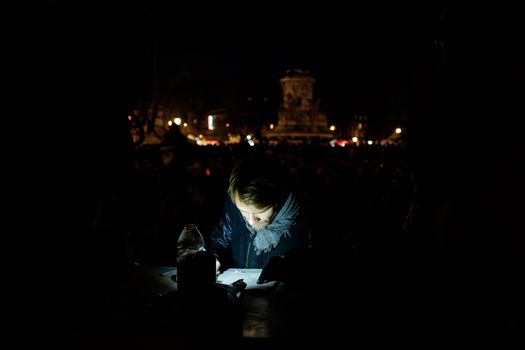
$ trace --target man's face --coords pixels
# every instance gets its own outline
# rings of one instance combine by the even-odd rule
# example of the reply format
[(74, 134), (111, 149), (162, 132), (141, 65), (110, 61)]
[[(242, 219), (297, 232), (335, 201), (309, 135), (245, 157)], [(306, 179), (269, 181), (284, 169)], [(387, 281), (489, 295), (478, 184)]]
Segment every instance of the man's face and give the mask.
[(243, 216), (248, 223), (256, 232), (266, 228), (271, 222), (274, 216), (274, 208), (271, 206), (261, 209), (256, 208), (253, 206), (247, 205), (240, 201), (238, 194), (236, 193), (234, 197), (234, 202), (237, 207), (240, 211)]

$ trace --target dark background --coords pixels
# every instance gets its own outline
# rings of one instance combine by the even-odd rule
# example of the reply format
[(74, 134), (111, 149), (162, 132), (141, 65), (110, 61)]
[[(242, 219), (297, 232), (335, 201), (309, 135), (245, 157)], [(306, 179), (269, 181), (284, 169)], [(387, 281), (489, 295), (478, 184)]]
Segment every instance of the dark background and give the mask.
[[(442, 1), (433, 1), (422, 4), (411, 2), (350, 4), (336, 7), (309, 6), (299, 3), (277, 7), (238, 7), (232, 6), (186, 7), (159, 1), (110, 2), (106, 4), (59, 1), (21, 2), (21, 15), (12, 28), (19, 46), (16, 51), (25, 62), (16, 73), (31, 79), (33, 67), (38, 74), (38, 66), (55, 65), (86, 87), (100, 88), (96, 75), (115, 80), (121, 86), (115, 88), (129, 99), (127, 103), (147, 105), (152, 102), (176, 105), (184, 111), (204, 114), (213, 109), (234, 107), (243, 104), (249, 97), (254, 101), (264, 101), (265, 109), (275, 117), (282, 99), (279, 81), (289, 68), (307, 69), (316, 80), (315, 93), (327, 115), (330, 123), (345, 124), (354, 114), (369, 115), (372, 135), (381, 137), (409, 115), (415, 102), (413, 97), (421, 87), (421, 75), (433, 73), (435, 67), (431, 66), (436, 55), (435, 41), (446, 35), (447, 28), (440, 28), (448, 11), (457, 12), (459, 26), (476, 26), (465, 12), (471, 9), (451, 9)], [(55, 90), (61, 86), (56, 80)]]
[[(523, 56), (519, 12), (503, 3), (451, 2), (437, 1), (418, 5), (410, 2), (351, 4), (338, 8), (296, 6), (254, 9), (231, 7), (186, 8), (154, 1), (113, 3), (53, 1), (21, 1), (8, 21), (6, 60), (7, 105), (4, 128), (6, 216), (2, 254), (8, 262), (2, 266), (8, 273), (7, 287), (3, 289), (5, 316), (15, 326), (34, 325), (46, 324), (51, 309), (40, 298), (52, 299), (63, 286), (83, 286), (81, 271), (88, 271), (97, 252), (83, 245), (88, 234), (98, 195), (117, 188), (130, 175), (133, 153), (125, 117), (136, 104), (158, 97), (188, 104), (185, 108), (200, 111), (241, 103), (246, 97), (267, 98), (274, 109), (279, 106), (281, 93), (278, 81), (289, 68), (304, 67), (317, 79), (316, 90), (331, 119), (342, 120), (354, 113), (369, 115), (375, 130), (387, 129), (400, 119), (405, 120), (417, 175), (425, 191), (419, 235), (415, 244), (423, 257), (408, 264), (413, 267), (425, 260), (441, 277), (433, 281), (430, 271), (418, 271), (417, 281), (437, 292), (420, 295), (423, 312), (439, 315), (423, 326), (430, 336), (439, 336), (439, 331), (428, 331), (450, 321), (440, 307), (458, 317), (453, 330), (460, 333), (463, 319), (470, 320), (465, 339), (474, 339), (480, 329), (499, 345), (502, 338), (512, 344), (521, 327), (522, 315), (517, 311), (523, 304), (518, 282), (523, 262), (522, 239), (523, 161)], [(462, 315), (453, 308), (468, 301), (470, 309)], [(476, 305), (488, 306), (476, 314)]]

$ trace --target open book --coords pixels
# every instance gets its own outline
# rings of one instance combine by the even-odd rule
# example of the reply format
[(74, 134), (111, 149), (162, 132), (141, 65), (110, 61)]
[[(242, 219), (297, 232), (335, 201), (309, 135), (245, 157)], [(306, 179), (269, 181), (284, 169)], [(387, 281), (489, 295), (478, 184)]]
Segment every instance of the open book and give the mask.
[(261, 284), (257, 284), (257, 281), (263, 269), (245, 268), (231, 268), (226, 270), (217, 277), (217, 282), (221, 284), (231, 285), (234, 282), (241, 279), (247, 284), (246, 289), (266, 289), (270, 288), (274, 286), (276, 282), (274, 281), (266, 283)]

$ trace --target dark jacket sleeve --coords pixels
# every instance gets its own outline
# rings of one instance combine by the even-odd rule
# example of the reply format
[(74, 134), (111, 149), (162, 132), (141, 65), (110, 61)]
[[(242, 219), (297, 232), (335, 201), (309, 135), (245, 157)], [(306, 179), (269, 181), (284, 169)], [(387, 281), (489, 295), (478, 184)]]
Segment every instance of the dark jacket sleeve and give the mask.
[(227, 199), (224, 205), (223, 212), (217, 224), (211, 233), (208, 248), (208, 250), (215, 254), (221, 264), (221, 269), (225, 268), (229, 265), (232, 265), (232, 236), (231, 213), (231, 200)]

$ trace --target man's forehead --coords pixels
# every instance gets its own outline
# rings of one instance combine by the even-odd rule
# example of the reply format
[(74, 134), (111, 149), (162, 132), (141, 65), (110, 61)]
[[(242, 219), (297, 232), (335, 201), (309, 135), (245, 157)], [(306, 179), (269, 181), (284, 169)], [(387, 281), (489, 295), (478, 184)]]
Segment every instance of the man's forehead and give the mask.
[(271, 206), (261, 209), (259, 209), (251, 205), (248, 205), (242, 202), (239, 197), (238, 193), (234, 193), (234, 203), (240, 211), (249, 213), (254, 214), (260, 214), (268, 211), (272, 208)]

